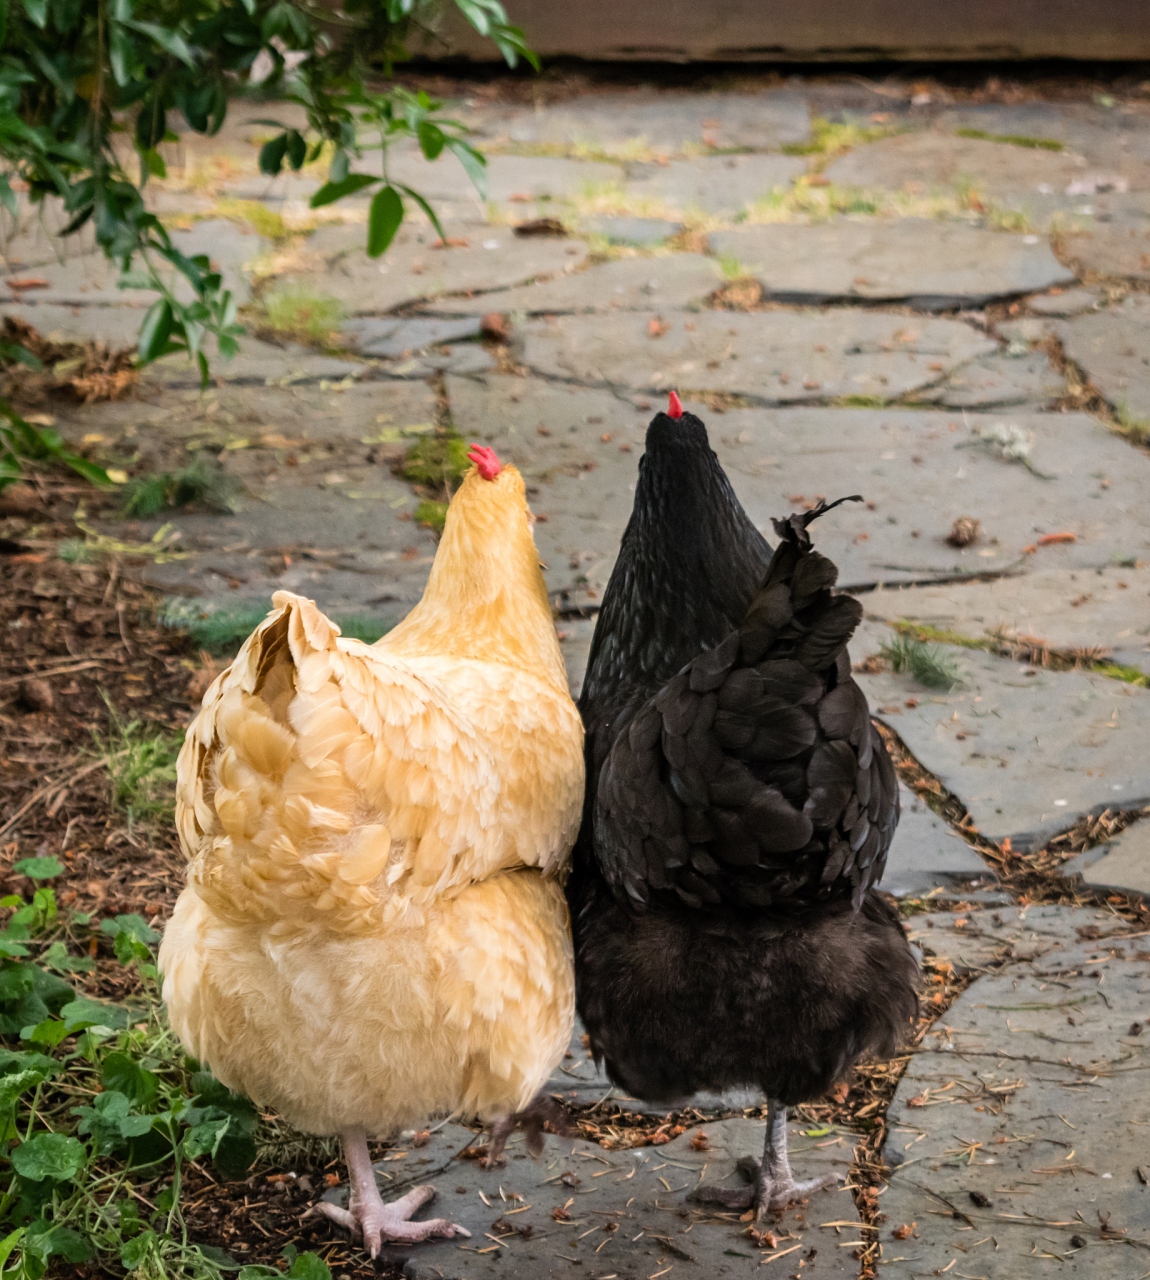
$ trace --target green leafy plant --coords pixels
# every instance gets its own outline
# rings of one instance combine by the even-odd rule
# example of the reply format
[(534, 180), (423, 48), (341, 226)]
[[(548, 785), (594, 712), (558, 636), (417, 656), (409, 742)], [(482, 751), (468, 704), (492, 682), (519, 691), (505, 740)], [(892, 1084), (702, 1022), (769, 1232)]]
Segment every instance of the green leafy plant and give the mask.
[(442, 533), (445, 526), (448, 504), (436, 501), (423, 501), (417, 506), (414, 516), (416, 522), (431, 529), (437, 533)]
[(881, 643), (879, 651), (881, 656), (891, 663), (892, 669), (897, 673), (907, 672), (922, 684), (931, 688), (951, 688), (961, 682), (956, 662), (941, 648), (906, 636), (900, 636), (891, 641)]
[(124, 721), (105, 697), (109, 715), (108, 736), (95, 735), (98, 750), (106, 765), (113, 805), (128, 812), (129, 830), (136, 821), (171, 821), (174, 810), (174, 791), (176, 776), (176, 762), (183, 739), (158, 731), (147, 730), (138, 720)]
[(54, 430), (29, 423), (0, 399), (0, 490), (25, 477), (25, 460), (50, 461), (61, 463), (93, 483), (102, 486), (110, 486), (111, 482), (105, 471), (95, 464), (67, 450), (61, 438)]
[(319, 342), (329, 342), (345, 317), (345, 309), (342, 303), (333, 296), (316, 290), (303, 283), (286, 283), (266, 292), (261, 301), (269, 326), (279, 332), (306, 337)]
[(452, 490), (458, 486), (470, 465), (467, 455), (467, 443), (460, 437), (449, 432), (422, 436), (409, 448), (402, 464), (402, 476), (410, 483), (422, 485), (438, 490)]
[[(94, 926), (88, 915), (60, 923), (51, 888), (43, 884), (65, 870), (54, 858), (32, 858), (14, 868), (38, 882), (32, 902), (13, 894), (0, 902), (11, 914), (0, 934), (0, 1145), (0, 1267), (5, 1277), (38, 1280), (49, 1269), (88, 1263), (118, 1273), (121, 1268), (157, 1279), (220, 1280), (227, 1270), (251, 1280), (282, 1274), (269, 1267), (240, 1267), (219, 1251), (190, 1243), (181, 1208), (182, 1174), (187, 1161), (210, 1162), (223, 1178), (242, 1177), (255, 1160), (258, 1116), (250, 1101), (234, 1094), (184, 1056), (162, 1019), (153, 949), (160, 936), (137, 914), (120, 915)], [(77, 934), (110, 940), (118, 962), (137, 975), (138, 994), (131, 1004), (113, 1004), (79, 993), (59, 973), (82, 973), (95, 967), (87, 956), (70, 954)], [(319, 1257), (286, 1249), (292, 1280), (329, 1280), (330, 1273)], [(160, 1188), (143, 1197), (135, 1188), (143, 1182)]]
[[(155, 292), (138, 338), (141, 365), (178, 350), (197, 362), (205, 385), (210, 371), (205, 343), (213, 337), (222, 358), (238, 351), (237, 301), (206, 255), (184, 255), (143, 199), (148, 180), (167, 177), (160, 145), (179, 139), (169, 128), (177, 112), (196, 133), (216, 134), (227, 116), (229, 92), (246, 82), (260, 53), (272, 58), (271, 88), (285, 85), (285, 52), (303, 53), (285, 96), (306, 109), (307, 131), (264, 120), (278, 131), (259, 150), (259, 168), (270, 176), (331, 155), (327, 182), (312, 200), (317, 207), (376, 185), (368, 221), (368, 253), (383, 253), (403, 219), (406, 199), (414, 201), (440, 227), (430, 207), (416, 190), (388, 176), (388, 151), (398, 141), (414, 139), (429, 161), (450, 150), (482, 186), (484, 159), (465, 139), (465, 126), (439, 115), (441, 103), (393, 84), (392, 71), (413, 32), (428, 29), (447, 0), (353, 0), (326, 9), (301, 0), (27, 0), (0, 5), (0, 205), (14, 221), (19, 211), (15, 186), (23, 182), (33, 206), (58, 197), (68, 216), (65, 236), (90, 223), (98, 246), (123, 269), (119, 287)], [(492, 42), (511, 66), (522, 57), (539, 65), (498, 0), (449, 0), (465, 19)], [(383, 154), (379, 175), (351, 171), (352, 162), (375, 148)], [(139, 172), (133, 175), (123, 142), (129, 140)], [(368, 87), (382, 70), (384, 88)]]
[(233, 511), (233, 500), (241, 485), (238, 479), (200, 454), (187, 466), (175, 472), (154, 473), (133, 479), (125, 489), (123, 511), (126, 516), (144, 519), (153, 517), (165, 510), (196, 505), (210, 511), (227, 514)]

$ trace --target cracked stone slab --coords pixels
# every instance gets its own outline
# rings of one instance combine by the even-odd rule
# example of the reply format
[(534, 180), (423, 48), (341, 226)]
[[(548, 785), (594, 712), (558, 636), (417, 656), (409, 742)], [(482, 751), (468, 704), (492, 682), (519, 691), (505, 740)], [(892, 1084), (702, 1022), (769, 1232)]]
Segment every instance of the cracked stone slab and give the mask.
[(991, 134), (1059, 142), (1072, 151), (1083, 156), (1090, 166), (1096, 166), (1124, 152), (1131, 161), (1150, 159), (1143, 115), (1108, 110), (1094, 104), (1033, 102), (1010, 104), (964, 104), (944, 112), (935, 120), (935, 129), (946, 134), (961, 128), (975, 128)]
[(125, 521), (101, 522), (102, 530), (136, 542), (148, 539), (161, 522), (172, 523), (189, 558), (143, 568), (147, 581), (159, 589), (232, 607), (240, 603), (266, 605), (277, 588), (298, 591), (334, 613), (369, 615), (394, 624), (420, 599), (435, 550), (435, 536), (411, 520), (418, 501), (407, 484), (393, 475), (388, 464), (410, 441), (404, 433), (426, 431), (435, 418), (436, 400), (430, 388), (419, 383), (391, 381), (360, 385), (225, 386), (183, 391), (146, 386), (140, 398), (111, 404), (58, 407), (56, 428), (73, 444), (92, 432), (104, 435), (109, 458), (142, 447), (153, 470), (174, 469), (202, 449), (223, 457), (226, 470), (244, 485), (231, 515), (178, 511), (128, 527)]
[(603, 235), (611, 244), (644, 247), (654, 247), (662, 245), (668, 238), (682, 231), (682, 224), (659, 218), (629, 217), (601, 217), (589, 220), (586, 225), (589, 231)]
[(941, 889), (947, 897), (959, 891), (983, 889), (996, 883), (997, 878), (987, 863), (914, 793), (900, 783), (900, 818), (879, 887), (897, 897), (918, 897)]
[(360, 317), (344, 322), (341, 333), (353, 343), (360, 355), (394, 357), (421, 351), (428, 347), (465, 338), (477, 338), (481, 330), (477, 320), (449, 320)]
[(1137, 893), (1150, 898), (1150, 823), (1140, 820), (1124, 830), (1117, 838), (1103, 847), (1101, 857), (1093, 860), (1082, 870), (1084, 883), (1093, 888)]
[(1029, 309), (1043, 316), (1062, 318), (1072, 317), (1096, 310), (1100, 304), (1098, 294), (1086, 289), (1069, 289), (1032, 297), (1026, 301)]
[(1066, 237), (1063, 243), (1063, 254), (1084, 272), (1091, 272), (1106, 276), (1122, 277), (1145, 281), (1150, 279), (1150, 219), (1131, 225), (1126, 223), (1096, 224), (1087, 232)]
[[(881, 1230), (884, 1275), (915, 1278), (951, 1270), (992, 1280), (1043, 1280), (1050, 1276), (1127, 1280), (1142, 1273), (1150, 1216), (1150, 1190), (1136, 1173), (1146, 1160), (1146, 1127), (1150, 1122), (1146, 1074), (1150, 1067), (1146, 1038), (1131, 1035), (1145, 1020), (1150, 958), (1142, 938), (1123, 939), (1133, 929), (1109, 915), (1049, 906), (1026, 914), (1043, 944), (1041, 956), (1028, 963), (1014, 962), (977, 979), (938, 1020), (909, 1064), (888, 1111), (884, 1157), (894, 1171), (881, 1203), (887, 1219)], [(914, 1230), (902, 1241), (891, 1234), (904, 1223)], [(992, 914), (979, 911), (967, 923), (978, 926)]]
[(1150, 771), (1145, 764), (1150, 747), (1150, 691), (1091, 672), (1055, 672), (973, 650), (951, 650), (963, 682), (946, 693), (924, 687), (909, 673), (857, 674), (875, 715), (896, 732), (916, 759), (968, 808), (976, 830), (996, 843), (1009, 836), (1017, 850), (1037, 849), (1050, 836), (1073, 825), (1081, 816), (1110, 807), (1128, 807), (1150, 800)]
[(701, 254), (677, 254), (669, 256), (619, 259), (540, 283), (477, 296), (446, 298), (426, 304), (424, 311), (445, 315), (480, 314), (493, 310), (506, 314), (550, 314), (618, 311), (645, 311), (680, 310), (700, 306), (723, 281), (716, 261)]
[(1066, 354), (1085, 370), (1090, 379), (1106, 399), (1116, 406), (1124, 406), (1134, 419), (1150, 418), (1150, 299), (1140, 295), (1131, 295), (1120, 304), (1075, 320), (1054, 323), (1052, 327), (1062, 342)]
[(68, 306), (48, 304), (0, 305), (0, 316), (11, 316), (34, 326), (43, 337), (57, 342), (99, 340), (107, 342), (112, 349), (135, 346), (146, 312), (146, 306)]
[[(849, 1192), (831, 1188), (815, 1192), (808, 1202), (782, 1212), (774, 1232), (791, 1237), (773, 1250), (755, 1247), (737, 1213), (721, 1214), (688, 1203), (685, 1196), (704, 1179), (725, 1186), (744, 1186), (736, 1169), (738, 1159), (762, 1149), (765, 1121), (734, 1119), (702, 1125), (664, 1145), (614, 1151), (586, 1142), (547, 1135), (545, 1152), (537, 1162), (526, 1155), (519, 1133), (508, 1141), (506, 1167), (486, 1171), (474, 1160), (458, 1156), (478, 1135), (452, 1123), (432, 1134), (425, 1147), (395, 1151), (375, 1166), (385, 1200), (399, 1196), (418, 1181), (435, 1184), (439, 1196), (414, 1217), (448, 1216), (471, 1232), (471, 1240), (451, 1239), (384, 1248), (380, 1257), (400, 1266), (408, 1280), (485, 1280), (499, 1276), (541, 1280), (546, 1277), (646, 1276), (686, 1264), (711, 1277), (736, 1277), (798, 1243), (788, 1260), (802, 1259), (804, 1280), (854, 1279), (858, 1264), (839, 1243), (857, 1238), (857, 1228), (820, 1227), (822, 1221), (857, 1222), (857, 1213)], [(798, 1170), (846, 1172), (852, 1152), (847, 1140), (818, 1150), (791, 1125), (788, 1133)], [(323, 1198), (346, 1205), (348, 1191), (342, 1186)], [(556, 1219), (551, 1212), (566, 1207), (567, 1220)]]
[(918, 401), (934, 403), (946, 408), (967, 408), (979, 410), (1029, 405), (1040, 407), (1065, 394), (1067, 385), (1044, 351), (1029, 351), (1017, 356), (1002, 352), (980, 358), (958, 369), (942, 385), (917, 395)]
[[(1013, 414), (1009, 421), (1034, 434), (1034, 456), (1047, 481), (980, 448), (963, 447), (972, 437), (961, 419), (931, 411), (806, 408), (733, 410), (720, 414), (686, 397), (687, 406), (707, 423), (710, 440), (749, 516), (773, 541), (770, 520), (816, 499), (860, 492), (867, 502), (845, 504), (815, 526), (815, 543), (840, 566), (840, 586), (916, 581), (1002, 570), (1091, 569), (1147, 553), (1150, 548), (1150, 461), (1087, 414)], [(533, 477), (532, 506), (549, 516), (536, 530), (550, 590), (581, 593), (590, 588), (594, 604), (606, 585), (629, 514), (648, 422), (663, 398), (618, 398), (608, 392), (533, 379), (489, 375), (479, 382), (449, 380), (448, 393), (460, 430), (474, 439), (481, 435)], [(960, 550), (945, 542), (955, 519), (967, 514), (983, 521), (980, 542)], [(1021, 555), (1042, 533), (1075, 532), (1077, 542), (1039, 547), (1032, 557)]]
[(940, 912), (912, 917), (908, 922), (909, 940), (930, 956), (949, 961), (962, 973), (994, 971), (1007, 963), (1035, 963), (1052, 950), (1077, 940), (1080, 928), (1090, 934), (1106, 934), (1125, 927), (1113, 916), (1096, 909), (1045, 905), (1010, 906), (974, 911), (968, 913)]
[[(497, 203), (529, 201), (568, 201), (583, 194), (587, 187), (623, 182), (624, 172), (620, 165), (548, 156), (488, 155), (485, 170), (487, 191), (486, 200)], [(448, 152), (430, 165), (418, 149), (406, 149), (389, 160), (389, 171), (393, 180), (410, 185), (433, 204), (441, 200), (472, 201), (482, 208), (483, 200), (460, 163)]]
[[(48, 281), (48, 286), (34, 290), (36, 304), (61, 304), (69, 306), (115, 306), (138, 304), (150, 305), (159, 295), (151, 290), (121, 289), (116, 285), (121, 276), (118, 263), (111, 262), (100, 252), (53, 262), (37, 266), (35, 275)], [(269, 248), (270, 244), (251, 229), (221, 218), (197, 223), (190, 231), (171, 231), (172, 246), (189, 257), (205, 254), (224, 276), (224, 288), (230, 289), (241, 305), (251, 298), (251, 286), (244, 269)], [(186, 280), (177, 275), (174, 291), (181, 301), (190, 302), (195, 297)], [(14, 301), (23, 301), (26, 291), (8, 290)], [(5, 284), (5, 277), (0, 276), (0, 287)]]
[[(368, 371), (368, 366), (354, 361), (333, 357), (295, 343), (275, 344), (247, 336), (241, 340), (239, 354), (224, 360), (213, 350), (211, 340), (206, 345), (213, 380), (226, 382), (288, 385), (300, 381), (357, 379)], [(185, 387), (201, 385), (199, 369), (184, 353), (174, 353), (147, 366), (142, 372), (142, 381), (146, 383)]]
[(1150, 673), (1150, 566), (1116, 566), (1112, 565), (1091, 570), (1042, 570), (990, 581), (876, 590), (862, 598), (867, 614), (890, 622), (907, 621), (977, 639), (1000, 634), (1033, 637), (1055, 650), (1105, 651)]
[(565, 238), (516, 237), (510, 228), (474, 224), (444, 225), (448, 238), (465, 242), (437, 250), (438, 235), (430, 225), (404, 224), (383, 259), (371, 260), (365, 253), (362, 226), (329, 226), (320, 228), (307, 243), (307, 250), (318, 261), (315, 271), (294, 273), (283, 278), (337, 298), (352, 313), (386, 313), (404, 304), (446, 293), (483, 293), (574, 270), (588, 256), (585, 243)]
[(1040, 195), (1046, 191), (1061, 192), (1084, 173), (1086, 160), (1071, 153), (1055, 153), (979, 139), (946, 136), (932, 130), (897, 135), (865, 145), (830, 163), (823, 174), (836, 185), (906, 190), (914, 194), (953, 193), (971, 184), (985, 199), (1013, 195)]
[(746, 274), (754, 275), (775, 300), (803, 303), (851, 299), (895, 301), (926, 310), (981, 307), (993, 300), (1074, 282), (1074, 274), (1060, 264), (1044, 241), (1032, 236), (1019, 236), (937, 219), (907, 218), (893, 220), (840, 218), (813, 225), (775, 223), (712, 233), (709, 240), (712, 253), (736, 257)]
[(665, 165), (633, 164), (628, 169), (627, 194), (680, 210), (699, 210), (716, 215), (730, 216), (779, 190), (786, 190), (798, 176), (807, 171), (804, 158), (774, 154), (745, 154), (741, 155), (709, 156), (671, 162)]
[(581, 145), (627, 156), (638, 139), (654, 150), (675, 154), (691, 148), (730, 147), (769, 150), (806, 140), (810, 130), (810, 109), (801, 94), (782, 91), (754, 94), (693, 93), (688, 95), (639, 93), (593, 96), (567, 103), (486, 114), (481, 129), (487, 136), (505, 137), (515, 144)]
[(645, 318), (623, 315), (530, 322), (519, 329), (524, 364), (546, 375), (643, 392), (682, 388), (736, 393), (767, 403), (790, 403), (851, 395), (893, 397), (930, 385), (953, 367), (995, 349), (990, 339), (959, 321), (886, 315), (853, 309), (837, 312), (706, 312), (690, 317), (671, 316), (654, 328)]

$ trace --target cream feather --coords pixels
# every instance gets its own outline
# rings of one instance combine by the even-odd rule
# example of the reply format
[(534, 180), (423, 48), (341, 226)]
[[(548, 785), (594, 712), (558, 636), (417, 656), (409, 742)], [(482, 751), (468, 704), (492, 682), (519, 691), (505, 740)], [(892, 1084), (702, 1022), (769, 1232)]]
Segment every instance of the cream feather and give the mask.
[(569, 928), (560, 881), (577, 830), (583, 791), (582, 728), (570, 699), (518, 472), (508, 467), (492, 482), (470, 473), (455, 497), (423, 600), (403, 623), (373, 647), (344, 637), (311, 601), (285, 593), (210, 689), (186, 739), (178, 765), (177, 826), (189, 862), (188, 883), (166, 932), (160, 955), (170, 1019), (185, 1045), (223, 1081), (313, 1132), (331, 1132), (359, 1124), (380, 1133), (443, 1110), (496, 1115), (520, 1107), (536, 1092), (567, 1046), (574, 1009)]

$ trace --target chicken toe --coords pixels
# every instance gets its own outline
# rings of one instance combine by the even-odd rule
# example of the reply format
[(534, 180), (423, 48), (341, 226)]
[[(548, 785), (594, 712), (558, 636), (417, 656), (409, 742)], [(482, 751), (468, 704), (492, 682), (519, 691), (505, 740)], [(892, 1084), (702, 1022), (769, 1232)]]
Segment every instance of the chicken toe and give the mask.
[(545, 1126), (550, 1125), (552, 1131), (563, 1136), (573, 1136), (575, 1131), (571, 1124), (566, 1111), (552, 1096), (541, 1092), (522, 1110), (497, 1120), (493, 1125), (491, 1138), (487, 1153), (482, 1163), (485, 1170), (505, 1165), (504, 1149), (507, 1140), (517, 1128), (523, 1129), (527, 1148), (532, 1156), (538, 1157), (543, 1151)]
[(416, 1222), (410, 1221), (412, 1215), (437, 1195), (435, 1188), (428, 1184), (417, 1186), (392, 1202), (384, 1202), (380, 1195), (363, 1128), (344, 1132), (342, 1139), (351, 1183), (349, 1206), (347, 1210), (326, 1202), (320, 1202), (311, 1211), (327, 1217), (361, 1238), (365, 1249), (373, 1259), (377, 1257), (384, 1243), (417, 1243), (433, 1237), (453, 1238), (457, 1236), (470, 1237), (468, 1229), (442, 1218)]

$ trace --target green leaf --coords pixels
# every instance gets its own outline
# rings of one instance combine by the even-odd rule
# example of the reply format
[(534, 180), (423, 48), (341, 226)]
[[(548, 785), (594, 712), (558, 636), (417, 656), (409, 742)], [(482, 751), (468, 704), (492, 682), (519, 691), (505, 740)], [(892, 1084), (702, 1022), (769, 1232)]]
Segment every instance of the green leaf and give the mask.
[(0, 1243), (0, 1274), (3, 1274), (5, 1265), (14, 1248), (18, 1245), (27, 1228), (20, 1227), (6, 1236)]
[(163, 180), (167, 175), (166, 164), (158, 151), (153, 148), (142, 153), (142, 159), (149, 174)]
[(191, 50), (184, 39), (178, 32), (158, 24), (128, 18), (120, 19), (123, 25), (149, 36), (168, 53), (184, 62), (188, 66), (195, 69), (197, 65)]
[(44, 29), (47, 21), (48, 5), (47, 0), (24, 0), (24, 9), (29, 19), (40, 29)]
[(123, 1030), (139, 1015), (126, 1008), (103, 1003), (84, 997), (80, 997), (65, 1005), (60, 1011), (60, 1015), (68, 1026), (70, 1032), (96, 1026), (101, 1026), (116, 1030)]
[(166, 351), (173, 326), (173, 315), (170, 301), (162, 297), (150, 307), (141, 327), (138, 342), (138, 358), (140, 365), (146, 365)]
[(41, 1044), (51, 1047), (55, 1047), (71, 1034), (65, 1023), (58, 1019), (51, 1018), (43, 1021), (21, 1037), (25, 1042)]
[(380, 189), (373, 198), (369, 211), (367, 252), (369, 257), (378, 257), (387, 249), (403, 220), (404, 212), (402, 200), (398, 192), (392, 186), (388, 185)]
[(295, 1257), (287, 1274), (290, 1280), (331, 1280), (331, 1271), (327, 1264), (316, 1253), (307, 1252), (299, 1254)]
[[(341, 183), (348, 177), (350, 160), (347, 151), (337, 150), (333, 155), (329, 168), (328, 185)], [(15, 217), (15, 199), (13, 195), (13, 215)]]
[(42, 1220), (29, 1226), (24, 1245), (26, 1252), (35, 1252), (40, 1258), (62, 1257), (68, 1262), (76, 1264), (90, 1260), (95, 1255), (91, 1244), (76, 1231), (68, 1227), (49, 1224)]
[(10, 1073), (0, 1076), (0, 1111), (6, 1112), (22, 1094), (33, 1089), (45, 1079), (44, 1071), (33, 1069), (26, 1070)]
[(486, 161), (482, 154), (468, 144), (457, 138), (449, 138), (446, 145), (459, 159), (481, 198), (486, 199), (487, 195)]
[(270, 140), (261, 147), (259, 154), (259, 166), (261, 173), (271, 176), (277, 175), (281, 172), (283, 160), (288, 147), (288, 135), (284, 133)]
[(123, 1245), (120, 1257), (121, 1263), (129, 1272), (133, 1272), (140, 1268), (150, 1254), (156, 1250), (158, 1242), (155, 1234), (150, 1228)]
[(309, 207), (316, 208), (324, 206), (381, 181), (379, 177), (355, 173), (338, 182), (329, 182), (320, 188), (311, 198)]
[[(0, 47), (3, 43), (7, 32), (9, 9), (9, 0), (0, 0)], [(0, 1260), (0, 1271), (2, 1271), (2, 1260)]]
[(438, 217), (433, 208), (423, 196), (413, 189), (403, 184), (396, 184), (419, 205), (427, 216), (442, 241), (446, 242), (446, 236)]
[(307, 149), (305, 140), (298, 130), (292, 130), (287, 136), (287, 148), (288, 158), (293, 170), (298, 171), (305, 161)]
[(88, 1157), (88, 1148), (75, 1138), (58, 1133), (40, 1132), (13, 1150), (10, 1157), (12, 1165), (21, 1176), (35, 1183), (46, 1179), (56, 1182), (72, 1180), (83, 1169)]
[(136, 140), (140, 151), (146, 151), (155, 147), (161, 140), (166, 130), (166, 113), (157, 93), (153, 93), (141, 106), (136, 116)]
[(32, 879), (41, 880), (54, 878), (64, 873), (66, 869), (55, 857), (33, 857), (22, 859), (14, 864), (14, 870)]
[(149, 1107), (154, 1100), (158, 1091), (159, 1079), (154, 1073), (140, 1066), (138, 1062), (125, 1053), (115, 1052), (104, 1059), (102, 1076), (105, 1089), (118, 1091), (138, 1106)]
[[(0, 176), (0, 204), (14, 219), (18, 214), (18, 207), (15, 194), (11, 187), (9, 176), (5, 174)], [(0, 0), (0, 8), (5, 4), (7, 0)], [(0, 34), (0, 43), (2, 43), (3, 36)]]
[(434, 160), (441, 154), (446, 142), (446, 137), (440, 128), (428, 121), (422, 121), (418, 127), (418, 138), (423, 153), (428, 160)]
[(100, 928), (102, 932), (113, 937), (120, 933), (126, 933), (136, 940), (149, 945), (154, 945), (160, 941), (161, 935), (148, 924), (144, 918), (134, 912), (104, 919), (101, 923)]

